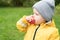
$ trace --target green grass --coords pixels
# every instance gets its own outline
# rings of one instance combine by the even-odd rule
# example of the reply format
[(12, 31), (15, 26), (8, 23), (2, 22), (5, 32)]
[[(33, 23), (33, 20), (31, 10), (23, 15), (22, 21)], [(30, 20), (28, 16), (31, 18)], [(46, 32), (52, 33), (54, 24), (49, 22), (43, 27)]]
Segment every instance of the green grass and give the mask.
[(55, 21), (56, 26), (59, 30), (59, 35), (60, 33), (60, 5), (58, 6), (56, 6), (55, 11), (54, 19)]
[[(0, 40), (23, 40), (24, 36), (25, 33), (23, 32), (19, 32), (16, 27), (16, 22), (24, 15), (30, 15), (28, 14), (32, 13), (32, 9), (30, 8), (24, 8), (20, 7), (22, 8), (0, 8)], [(57, 6), (56, 10), (55, 14), (56, 13), (54, 17), (55, 21), (56, 24), (58, 29), (59, 29), (59, 33), (60, 31), (60, 13), (59, 15), (60, 11), (59, 13), (60, 7)]]
[(31, 11), (31, 8), (0, 8), (0, 40), (23, 40), (24, 33), (20, 33), (17, 29), (16, 26), (17, 19), (18, 21), (23, 15), (27, 15), (31, 13), (32, 9)]

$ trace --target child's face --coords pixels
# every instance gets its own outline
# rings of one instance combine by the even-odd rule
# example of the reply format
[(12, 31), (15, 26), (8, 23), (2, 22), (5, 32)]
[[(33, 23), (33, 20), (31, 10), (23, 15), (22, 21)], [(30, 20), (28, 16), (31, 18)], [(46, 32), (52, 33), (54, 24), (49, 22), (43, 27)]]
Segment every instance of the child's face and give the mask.
[(33, 13), (35, 14), (28, 16), (27, 17), (27, 18), (30, 22), (32, 18), (33, 19), (35, 20), (35, 24), (42, 24), (40, 23), (45, 22), (44, 18), (40, 15), (36, 9), (33, 9)]

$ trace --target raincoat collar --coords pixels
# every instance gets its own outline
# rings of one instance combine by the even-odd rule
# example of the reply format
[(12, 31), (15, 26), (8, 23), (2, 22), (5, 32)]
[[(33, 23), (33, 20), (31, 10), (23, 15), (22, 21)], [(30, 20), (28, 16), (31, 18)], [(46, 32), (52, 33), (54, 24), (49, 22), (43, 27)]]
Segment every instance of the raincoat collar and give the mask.
[(48, 23), (44, 22), (46, 23), (41, 23), (40, 26), (41, 28), (46, 27), (55, 27), (55, 24), (53, 19), (52, 21), (46, 22)]

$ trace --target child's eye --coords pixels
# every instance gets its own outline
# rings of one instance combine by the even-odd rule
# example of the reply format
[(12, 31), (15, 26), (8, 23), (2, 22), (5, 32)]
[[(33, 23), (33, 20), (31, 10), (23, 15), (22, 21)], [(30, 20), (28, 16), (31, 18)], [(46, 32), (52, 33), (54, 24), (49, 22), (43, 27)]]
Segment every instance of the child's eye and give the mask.
[(40, 15), (36, 13), (35, 13), (35, 15)]

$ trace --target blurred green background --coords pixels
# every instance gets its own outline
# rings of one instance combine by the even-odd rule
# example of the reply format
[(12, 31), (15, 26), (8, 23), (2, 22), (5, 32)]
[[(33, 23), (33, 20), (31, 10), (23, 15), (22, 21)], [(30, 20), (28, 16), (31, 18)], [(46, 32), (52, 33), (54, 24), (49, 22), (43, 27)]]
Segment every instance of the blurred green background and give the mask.
[[(28, 15), (32, 13), (32, 5), (36, 2), (40, 0), (0, 0), (0, 40), (23, 40), (25, 33), (23, 32), (19, 32), (16, 27), (16, 22), (24, 15)], [(59, 30), (59, 34), (60, 32), (60, 1), (59, 0), (55, 0), (56, 5), (55, 10), (55, 14), (53, 18), (54, 18), (56, 25), (56, 26)]]
[[(39, 0), (0, 0), (0, 7), (8, 7), (6, 6), (11, 7), (30, 7), (35, 3), (38, 1), (41, 1)], [(60, 2), (60, 0), (55, 0), (55, 4), (58, 5)]]

